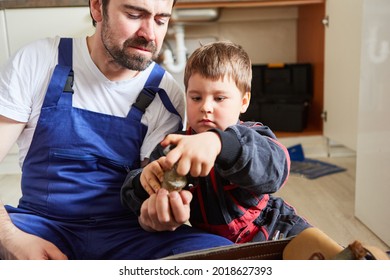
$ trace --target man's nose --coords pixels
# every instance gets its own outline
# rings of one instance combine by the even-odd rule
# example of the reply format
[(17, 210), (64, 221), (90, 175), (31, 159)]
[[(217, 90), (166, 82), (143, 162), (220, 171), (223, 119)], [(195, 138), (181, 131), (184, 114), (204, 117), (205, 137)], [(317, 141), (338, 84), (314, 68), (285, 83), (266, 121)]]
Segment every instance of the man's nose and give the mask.
[(155, 34), (155, 27), (154, 25), (155, 23), (153, 19), (145, 19), (142, 23), (142, 24), (138, 32), (138, 36), (141, 37), (145, 38), (148, 41), (154, 41), (156, 37)]

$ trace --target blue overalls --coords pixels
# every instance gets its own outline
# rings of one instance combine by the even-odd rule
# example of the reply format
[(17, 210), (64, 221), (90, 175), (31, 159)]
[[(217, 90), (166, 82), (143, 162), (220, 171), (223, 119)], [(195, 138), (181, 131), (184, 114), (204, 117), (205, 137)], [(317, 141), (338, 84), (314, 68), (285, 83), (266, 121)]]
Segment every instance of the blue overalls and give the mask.
[(140, 149), (147, 130), (146, 126), (140, 122), (145, 109), (151, 103), (157, 91), (168, 110), (177, 114), (166, 93), (158, 87), (164, 72), (162, 68), (156, 65), (136, 103), (132, 106), (127, 116), (123, 118), (94, 112), (72, 107), (73, 82), (72, 59), (72, 40), (62, 38), (59, 47), (59, 63), (55, 69), (46, 94), (31, 145), (22, 167), (22, 197), (17, 208), (6, 206), (13, 223), (23, 231), (39, 236), (54, 243), (70, 259), (154, 259), (188, 251), (230, 244), (226, 239), (200, 231), (184, 225), (174, 232), (148, 233), (138, 225), (138, 218), (120, 204), (120, 189), (124, 181), (128, 170), (140, 167)]

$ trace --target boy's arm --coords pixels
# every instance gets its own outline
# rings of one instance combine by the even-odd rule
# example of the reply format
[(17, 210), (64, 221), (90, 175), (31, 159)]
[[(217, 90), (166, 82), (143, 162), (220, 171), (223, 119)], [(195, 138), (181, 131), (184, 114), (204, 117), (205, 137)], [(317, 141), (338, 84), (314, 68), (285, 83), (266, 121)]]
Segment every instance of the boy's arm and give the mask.
[(215, 161), (221, 150), (221, 138), (214, 132), (207, 131), (201, 133), (190, 135), (178, 135), (170, 134), (162, 141), (162, 145), (173, 145), (174, 147), (166, 156), (165, 166), (169, 169), (176, 165), (176, 171), (179, 175), (184, 176), (190, 175), (193, 177), (200, 177), (207, 176), (215, 164)]
[[(149, 194), (141, 184), (141, 176), (142, 172), (145, 167), (137, 169), (131, 170), (128, 174), (121, 188), (121, 202), (123, 206), (132, 210), (135, 214), (139, 216), (142, 203), (149, 198)], [(159, 159), (160, 157), (164, 156), (163, 149), (162, 145), (157, 145), (155, 149), (152, 152), (149, 158), (149, 163)]]
[(123, 206), (133, 211), (137, 215), (139, 216), (142, 203), (149, 197), (149, 195), (142, 186), (140, 180), (141, 173), (143, 169), (141, 168), (134, 170), (130, 171), (127, 176), (124, 183), (121, 188), (121, 201)]
[(252, 123), (245, 123), (232, 126), (223, 131), (217, 130), (212, 131), (218, 133), (221, 139), (222, 147), (221, 151), (216, 160), (216, 169), (219, 174), (231, 182), (242, 187), (247, 187), (254, 191), (259, 191), (259, 193), (273, 193), (283, 186), (288, 177), (290, 165), (289, 155), (287, 150), (276, 138), (272, 131), (267, 127), (260, 124)]
[(163, 157), (160, 158), (147, 164), (144, 168), (136, 169), (129, 172), (122, 186), (121, 191), (121, 199), (122, 205), (132, 210), (135, 214), (140, 215), (139, 211), (143, 202), (151, 195), (157, 192), (161, 188), (161, 184), (164, 174), (163, 168), (162, 167)]

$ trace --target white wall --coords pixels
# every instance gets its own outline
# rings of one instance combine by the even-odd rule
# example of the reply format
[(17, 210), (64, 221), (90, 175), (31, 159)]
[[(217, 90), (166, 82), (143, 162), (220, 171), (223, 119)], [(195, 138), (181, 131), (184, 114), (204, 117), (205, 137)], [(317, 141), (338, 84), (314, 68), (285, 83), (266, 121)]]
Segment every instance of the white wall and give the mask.
[(92, 24), (89, 12), (89, 7), (73, 7), (69, 8), (38, 8), (16, 9), (6, 9), (5, 14), (8, 33), (8, 42), (11, 54), (27, 43), (31, 42), (39, 38), (49, 37), (57, 35), (62, 36), (73, 36), (77, 37), (92, 33)]

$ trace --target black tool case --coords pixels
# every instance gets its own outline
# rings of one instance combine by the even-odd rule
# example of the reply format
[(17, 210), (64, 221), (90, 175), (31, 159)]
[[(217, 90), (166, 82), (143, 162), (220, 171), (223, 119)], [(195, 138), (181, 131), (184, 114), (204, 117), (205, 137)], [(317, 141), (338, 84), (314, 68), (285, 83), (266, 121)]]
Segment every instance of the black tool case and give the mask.
[(300, 132), (306, 127), (309, 108), (312, 100), (313, 93), (312, 70), (311, 64), (305, 63), (296, 63), (294, 64), (260, 64), (252, 66), (253, 76), (252, 80), (251, 103), (246, 113), (241, 115), (241, 120), (248, 121), (258, 121), (269, 127), (274, 131)]

